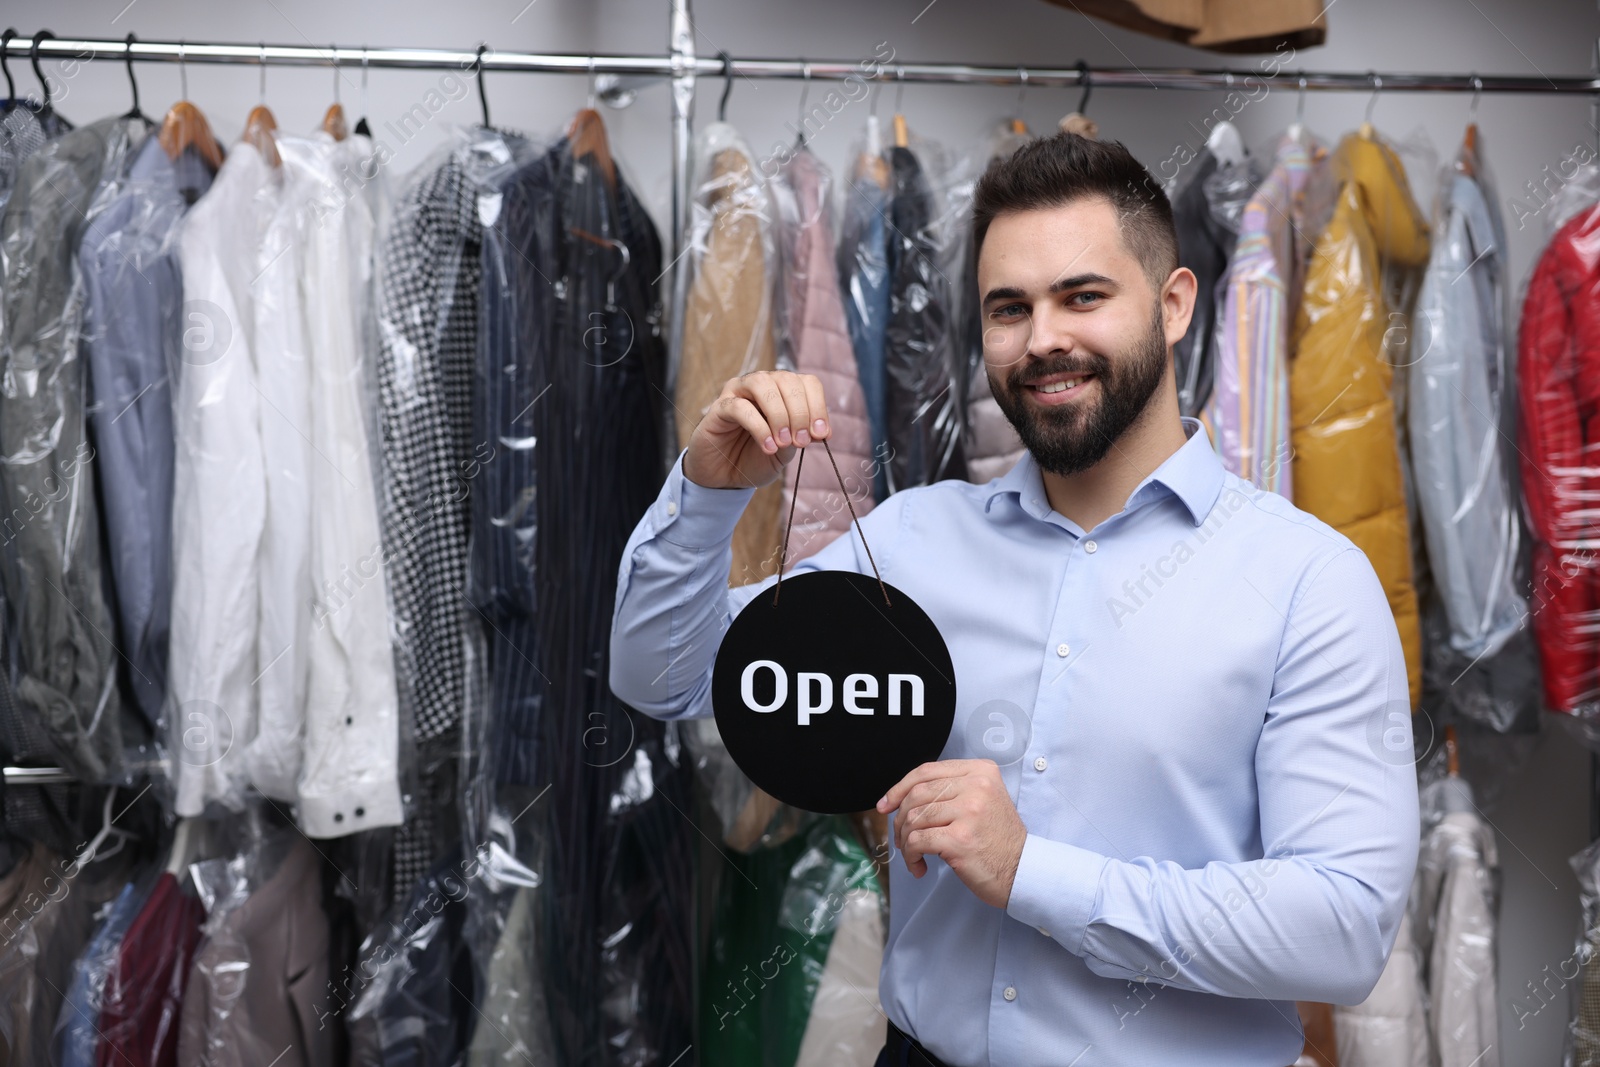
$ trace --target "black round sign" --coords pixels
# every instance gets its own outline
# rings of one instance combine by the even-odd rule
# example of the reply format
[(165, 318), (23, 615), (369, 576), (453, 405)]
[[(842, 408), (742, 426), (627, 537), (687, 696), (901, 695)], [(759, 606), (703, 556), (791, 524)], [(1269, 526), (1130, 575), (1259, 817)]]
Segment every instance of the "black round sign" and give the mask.
[(723, 639), (715, 662), (712, 691), (714, 716), (729, 754), (752, 781), (777, 799), (801, 809), (828, 814), (868, 810), (909, 771), (940, 756), (953, 726), (957, 699), (953, 667), (946, 644), (928, 615), (903, 591), (887, 585), (888, 604), (877, 578), (845, 571), (817, 571), (783, 579), (775, 606), (773, 590), (766, 590), (740, 611)]

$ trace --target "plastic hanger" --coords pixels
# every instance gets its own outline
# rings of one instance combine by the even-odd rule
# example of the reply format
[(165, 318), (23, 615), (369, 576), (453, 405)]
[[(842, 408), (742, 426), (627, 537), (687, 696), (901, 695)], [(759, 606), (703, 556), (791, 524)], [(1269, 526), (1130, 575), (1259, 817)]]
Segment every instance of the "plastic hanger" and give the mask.
[(46, 39), (53, 39), (55, 35), (50, 30), (40, 30), (34, 35), (30, 52), (30, 63), (41, 86), (42, 94), (42, 105), (36, 110), (41, 118), (53, 114), (52, 94), (49, 83), (42, 70), (39, 59), (39, 50), (41, 42)]
[[(97, 860), (106, 859), (119, 853), (132, 836), (124, 831), (117, 829), (113, 826), (113, 811), (117, 788), (113, 786), (108, 789), (103, 805), (102, 825), (96, 834), (80, 848), (72, 864), (77, 870)], [(113, 848), (102, 851), (101, 847), (108, 838), (115, 838), (116, 842)]]
[(350, 134), (340, 99), (340, 75), (337, 45), (331, 45), (330, 50), (333, 58), (334, 86), (335, 101), (325, 113), (321, 129), (331, 135), (335, 141), (344, 141)]
[(731, 57), (726, 50), (719, 52), (719, 58), (722, 63), (722, 70), (721, 75), (724, 80), (724, 87), (719, 102), (717, 122), (726, 122), (726, 109), (732, 87), (731, 66)]
[(362, 80), (361, 84), (362, 96), (362, 116), (357, 122), (354, 130), (356, 134), (370, 138), (371, 132), (366, 116), (368, 112), (368, 47), (363, 44), (362, 53)]
[(16, 95), (14, 80), (9, 69), (8, 58), (9, 42), (18, 35), (18, 31), (13, 27), (9, 27), (0, 34), (0, 73), (3, 73), (7, 86), (7, 98), (4, 104), (3, 111), (8, 112), (21, 104)]
[(591, 57), (589, 105), (576, 114), (567, 132), (570, 152), (573, 159), (578, 160), (589, 158), (598, 169), (609, 188), (614, 188), (616, 183), (615, 165), (611, 155), (603, 119), (595, 109), (594, 82), (594, 65)]
[(250, 144), (257, 149), (268, 164), (275, 168), (282, 164), (275, 142), (276, 121), (271, 111), (265, 104), (266, 64), (266, 47), (263, 42), (260, 46), (260, 103), (249, 112), (240, 140)]
[(193, 820), (186, 818), (180, 818), (177, 823), (165, 872), (176, 878), (180, 877), (188, 861), (189, 847)]
[(474, 64), (474, 70), (480, 97), (483, 127), (490, 128), (490, 114), (483, 77), (482, 64), (482, 58), (488, 47), (485, 43), (479, 43)]
[(179, 59), (181, 98), (165, 115), (158, 137), (170, 160), (176, 160), (186, 148), (192, 147), (213, 172), (221, 167), (224, 157), (224, 153), (202, 112), (188, 100), (184, 43), (179, 41)]
[(154, 121), (141, 110), (139, 92), (133, 69), (132, 46), (136, 40), (135, 34), (131, 32), (127, 36), (125, 42), (125, 62), (130, 85), (132, 100), (132, 107), (123, 117), (129, 119), (140, 119), (148, 129), (155, 126)]

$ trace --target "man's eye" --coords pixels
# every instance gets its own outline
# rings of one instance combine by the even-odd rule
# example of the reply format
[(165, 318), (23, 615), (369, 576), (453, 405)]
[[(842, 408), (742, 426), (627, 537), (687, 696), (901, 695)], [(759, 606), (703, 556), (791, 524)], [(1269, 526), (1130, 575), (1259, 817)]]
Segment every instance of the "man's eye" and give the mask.
[(1068, 297), (1068, 302), (1080, 306), (1088, 306), (1092, 304), (1103, 300), (1103, 294), (1089, 291), (1075, 293)]
[(1009, 304), (997, 308), (991, 313), (994, 318), (1013, 318), (1026, 315), (1027, 311), (1026, 307), (1020, 304)]

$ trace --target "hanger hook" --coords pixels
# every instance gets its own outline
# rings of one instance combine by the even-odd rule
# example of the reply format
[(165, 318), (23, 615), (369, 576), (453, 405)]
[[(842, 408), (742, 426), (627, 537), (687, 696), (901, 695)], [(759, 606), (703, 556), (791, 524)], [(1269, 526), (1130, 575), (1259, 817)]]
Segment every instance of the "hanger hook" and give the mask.
[(1077, 65), (1080, 77), (1080, 81), (1083, 91), (1076, 110), (1081, 115), (1087, 115), (1087, 105), (1092, 92), (1092, 78), (1088, 61), (1080, 59)]
[(1018, 66), (1019, 88), (1016, 107), (1017, 116), (1020, 120), (1023, 111), (1024, 100), (1028, 82), (1028, 73), (1026, 67)]
[(178, 44), (178, 62), (180, 73), (180, 100), (188, 100), (185, 52), (185, 43), (181, 38)]
[(486, 43), (480, 43), (476, 52), (474, 67), (480, 98), (483, 122), (485, 128), (490, 127), (490, 115), (483, 75), (482, 59), (488, 47)]
[(1476, 123), (1478, 111), (1479, 100), (1482, 89), (1482, 79), (1474, 72), (1472, 78), (1473, 90), (1473, 94), (1470, 105), (1470, 117), (1469, 121)]
[(1373, 86), (1373, 92), (1367, 107), (1365, 117), (1365, 122), (1370, 125), (1374, 108), (1380, 91), (1382, 87), (1382, 80), (1380, 76), (1374, 72), (1369, 72), (1369, 77)]
[(0, 72), (3, 72), (7, 85), (7, 101), (14, 103), (16, 99), (14, 81), (10, 72), (8, 62), (9, 42), (19, 34), (15, 28), (7, 28), (0, 36)]
[(726, 122), (726, 109), (728, 100), (731, 94), (732, 85), (731, 70), (731, 57), (727, 50), (719, 51), (718, 56), (722, 64), (721, 75), (724, 81), (724, 86), (719, 103), (718, 114), (718, 122)]
[(587, 108), (593, 111), (596, 107), (597, 96), (596, 85), (596, 57), (592, 55), (589, 58), (589, 70), (588, 89)]
[(1302, 123), (1304, 112), (1307, 88), (1307, 79), (1302, 69), (1298, 79), (1298, 94), (1296, 114), (1296, 123)]
[(904, 66), (897, 64), (897, 92), (895, 110), (897, 114), (902, 112), (902, 105), (904, 81), (905, 73)]
[(361, 84), (362, 96), (362, 112), (364, 118), (368, 110), (368, 72), (369, 50), (367, 46), (363, 44), (362, 51), (362, 80)]
[(47, 29), (38, 31), (33, 37), (30, 52), (30, 63), (42, 87), (43, 97), (42, 110), (47, 111), (51, 109), (52, 94), (48, 81), (42, 71), (39, 59), (39, 51), (41, 42), (45, 39), (53, 39), (55, 35)]
[(811, 64), (802, 58), (802, 91), (799, 101), (797, 117), (797, 125), (799, 129), (799, 143), (804, 144), (804, 128), (811, 77)]
[(140, 104), (139, 90), (134, 73), (133, 64), (132, 47), (136, 40), (135, 33), (129, 32), (125, 40), (125, 63), (130, 85), (133, 103), (130, 115), (138, 115), (141, 109)]
[(330, 45), (330, 52), (332, 59), (335, 104), (341, 104), (340, 87), (340, 64), (338, 54), (338, 48), (337, 44)]
[(267, 60), (266, 47), (263, 41), (259, 46), (259, 69), (260, 73), (259, 78), (259, 83), (260, 103), (264, 106), (266, 102), (265, 92), (266, 88), (266, 66)]

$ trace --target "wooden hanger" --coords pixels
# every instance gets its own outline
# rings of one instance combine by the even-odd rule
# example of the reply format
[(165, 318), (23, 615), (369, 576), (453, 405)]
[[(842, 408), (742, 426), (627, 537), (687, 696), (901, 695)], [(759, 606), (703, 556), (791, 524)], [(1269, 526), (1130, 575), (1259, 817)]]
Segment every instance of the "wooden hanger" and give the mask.
[(1447, 725), (1444, 730), (1444, 744), (1447, 760), (1447, 775), (1452, 778), (1459, 777), (1459, 756), (1455, 725)]
[(340, 76), (336, 44), (331, 49), (333, 57), (334, 85), (335, 102), (326, 110), (320, 129), (331, 135), (335, 141), (344, 141), (349, 135), (349, 129), (340, 100), (339, 84)]
[(179, 61), (182, 98), (166, 113), (158, 136), (160, 143), (170, 159), (175, 160), (191, 146), (213, 172), (221, 167), (224, 157), (224, 152), (202, 112), (187, 99), (186, 68), (183, 57), (183, 43), (179, 44)]
[(903, 149), (910, 143), (910, 139), (906, 132), (906, 115), (902, 114), (899, 104), (902, 94), (906, 93), (906, 67), (898, 67), (899, 73), (894, 79), (899, 84), (894, 91), (894, 148)]
[(342, 106), (336, 102), (327, 109), (320, 129), (331, 135), (335, 141), (344, 141), (349, 135), (349, 129)]
[(1474, 90), (1469, 115), (1469, 122), (1466, 128), (1459, 162), (1461, 171), (1469, 178), (1475, 178), (1478, 153), (1478, 128), (1476, 122), (1477, 107), (1481, 88), (1481, 79), (1474, 73), (1473, 78)]
[(258, 150), (270, 166), (277, 167), (281, 165), (281, 158), (277, 150), (275, 141), (276, 121), (271, 111), (264, 105), (257, 105), (248, 115), (240, 140), (250, 144)]
[(599, 171), (609, 187), (614, 189), (616, 182), (615, 165), (611, 155), (604, 123), (600, 114), (592, 108), (585, 108), (576, 113), (567, 133), (572, 159), (579, 160), (588, 158)]
[(248, 115), (240, 139), (256, 148), (268, 164), (275, 168), (281, 165), (281, 158), (276, 147), (275, 132), (278, 127), (272, 112), (265, 106), (266, 48), (264, 43), (261, 47), (260, 84), (260, 94), (263, 102), (252, 109)]

